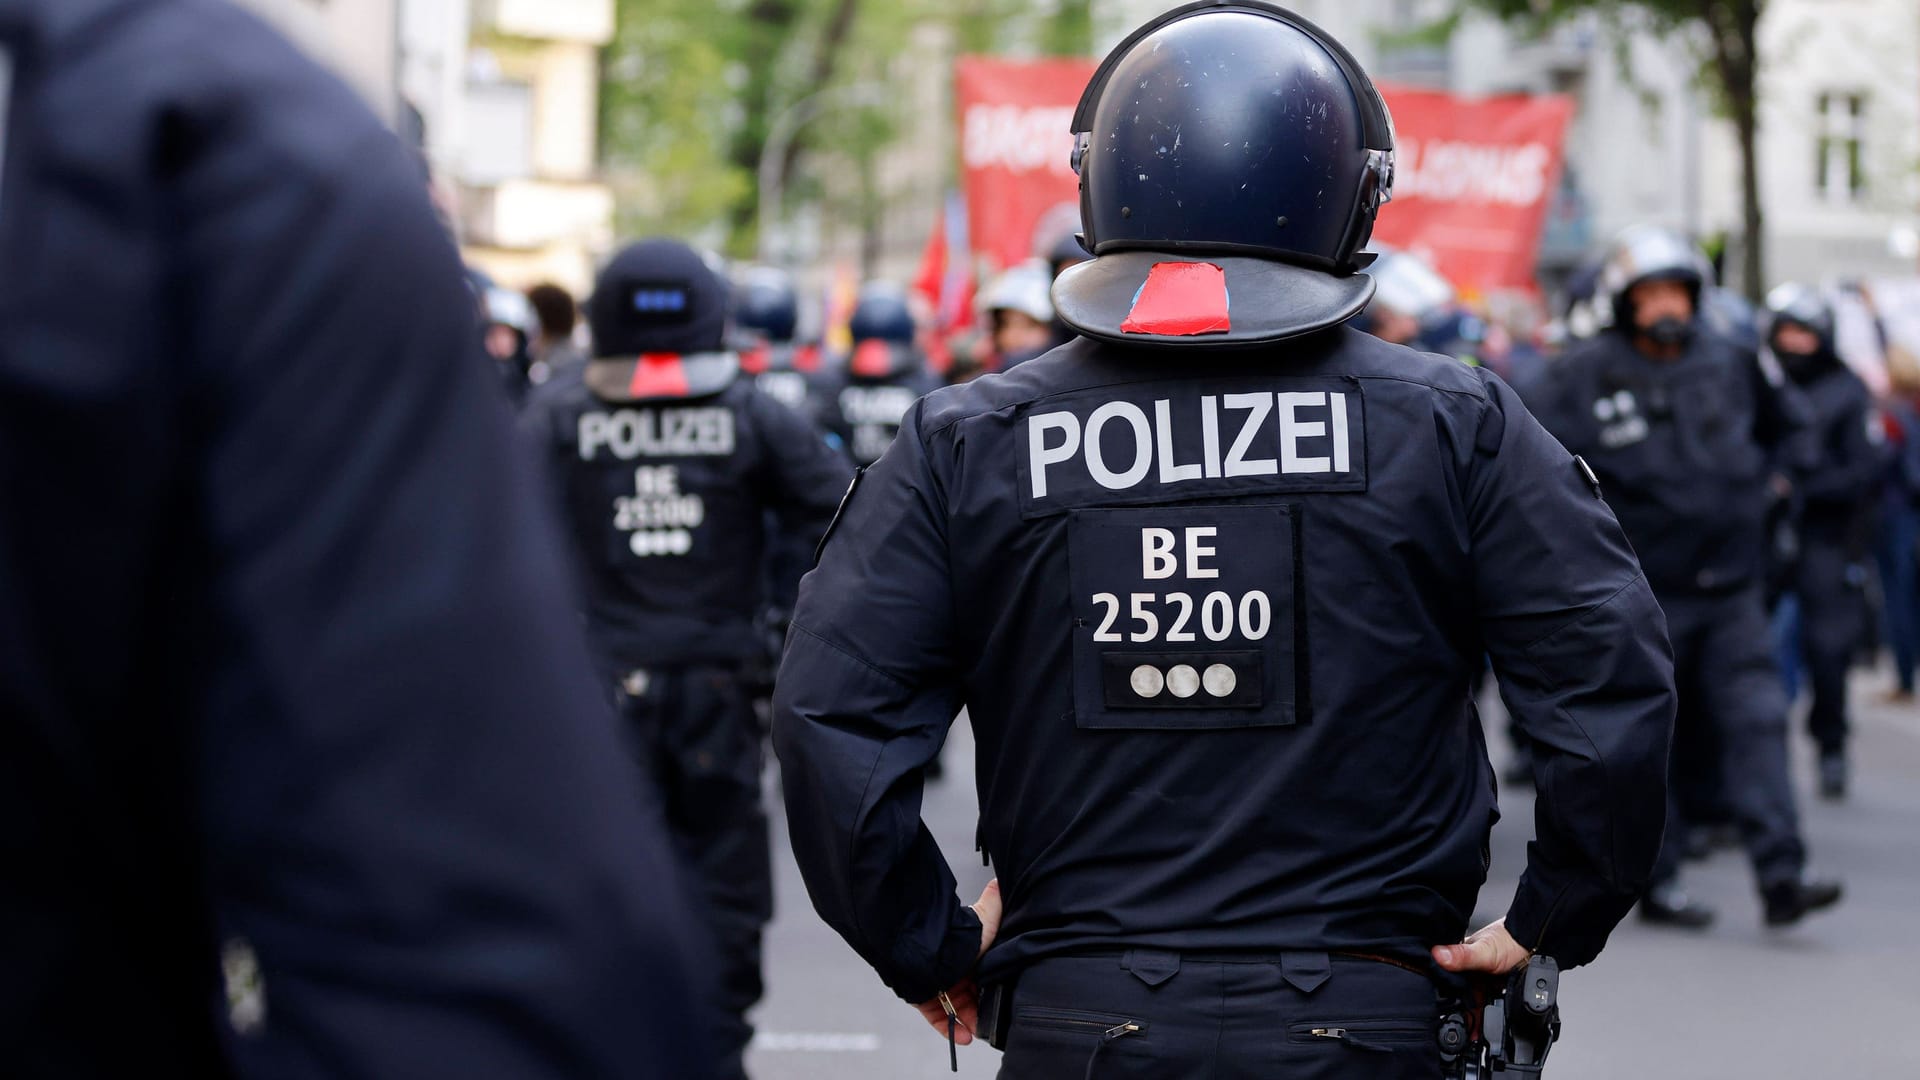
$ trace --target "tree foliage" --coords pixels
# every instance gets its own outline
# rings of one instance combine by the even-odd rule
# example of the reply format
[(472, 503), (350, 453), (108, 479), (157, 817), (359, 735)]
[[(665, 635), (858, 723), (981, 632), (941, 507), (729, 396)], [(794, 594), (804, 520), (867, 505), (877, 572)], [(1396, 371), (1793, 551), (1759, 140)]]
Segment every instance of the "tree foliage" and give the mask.
[(1718, 110), (1732, 122), (1740, 149), (1742, 185), (1742, 279), (1749, 297), (1758, 301), (1765, 287), (1764, 232), (1757, 157), (1759, 56), (1757, 31), (1767, 0), (1464, 0), (1468, 5), (1492, 12), (1507, 21), (1537, 28), (1593, 12), (1619, 26), (1634, 20), (1654, 33), (1692, 45), (1702, 66), (1701, 84), (1708, 89)]
[[(917, 29), (943, 31), (953, 52), (1085, 53), (1092, 45), (1090, 0), (1060, 0), (1038, 7), (1029, 0), (616, 0), (616, 34), (603, 59), (601, 155), (619, 201), (618, 229), (627, 235), (661, 231), (700, 237), (741, 256), (755, 249), (760, 155), (780, 114), (816, 93), (853, 84), (896, 85), (906, 73), (896, 70)], [(875, 175), (876, 157), (909, 124), (928, 120), (900, 115), (904, 102), (834, 110), (803, 127), (777, 168), (794, 201), (812, 201), (837, 220), (872, 222), (881, 210)], [(832, 160), (831, 176), (798, 167), (809, 152)]]

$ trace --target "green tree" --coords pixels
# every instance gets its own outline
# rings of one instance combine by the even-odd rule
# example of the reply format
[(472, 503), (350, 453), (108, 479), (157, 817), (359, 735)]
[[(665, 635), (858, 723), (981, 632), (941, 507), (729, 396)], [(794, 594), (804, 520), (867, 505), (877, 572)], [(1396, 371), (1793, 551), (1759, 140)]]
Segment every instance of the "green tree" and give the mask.
[[(770, 132), (785, 110), (816, 94), (849, 84), (895, 85), (904, 74), (898, 67), (916, 26), (943, 26), (956, 52), (992, 52), (1016, 47), (1029, 52), (1086, 53), (1092, 39), (1091, 0), (1058, 0), (1043, 10), (1018, 0), (616, 0), (616, 36), (603, 55), (601, 155), (618, 197), (617, 228), (626, 235), (658, 231), (715, 235), (730, 254), (747, 255), (757, 248), (758, 168)], [(866, 229), (871, 250), (885, 205), (877, 174), (877, 158), (907, 124), (929, 121), (897, 115), (898, 105), (834, 108), (804, 126), (775, 165), (781, 192), (820, 204), (833, 220), (857, 222)]]
[(1757, 83), (1759, 71), (1757, 31), (1767, 0), (1465, 0), (1468, 4), (1490, 11), (1504, 19), (1538, 28), (1588, 12), (1596, 12), (1616, 25), (1637, 14), (1653, 31), (1696, 43), (1702, 66), (1702, 81), (1734, 127), (1739, 148), (1742, 194), (1742, 275), (1747, 296), (1760, 302), (1765, 286), (1764, 216), (1760, 196), (1756, 150), (1758, 127)]

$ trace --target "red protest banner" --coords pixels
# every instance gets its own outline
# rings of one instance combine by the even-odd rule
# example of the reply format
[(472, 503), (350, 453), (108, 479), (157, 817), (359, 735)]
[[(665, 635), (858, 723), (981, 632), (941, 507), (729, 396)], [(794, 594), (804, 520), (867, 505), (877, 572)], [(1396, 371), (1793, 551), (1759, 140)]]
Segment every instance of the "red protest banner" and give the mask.
[(1396, 174), (1392, 201), (1380, 211), (1374, 233), (1375, 241), (1424, 254), (1455, 286), (1474, 290), (1533, 289), (1535, 261), (1545, 217), (1560, 178), (1565, 131), (1574, 110), (1572, 100), (1563, 96), (1502, 96), (1468, 101), (1439, 91), (1382, 88), (1396, 127)]
[[(1574, 106), (1566, 96), (1501, 96), (1470, 100), (1437, 91), (1383, 88), (1397, 130), (1395, 198), (1380, 213), (1374, 235), (1377, 241), (1422, 253), (1457, 286), (1468, 290), (1531, 289), (1537, 247), (1562, 165), (1564, 134)], [(1036, 234), (1078, 223), (1077, 180), (1069, 167), (1071, 115), (1096, 66), (1092, 60), (1062, 59), (1022, 62), (963, 56), (955, 70), (970, 248), (998, 270), (1036, 254)]]
[(1068, 164), (1073, 142), (1070, 130), (1073, 111), (1097, 64), (1091, 59), (1059, 59), (1019, 62), (983, 57), (962, 57), (956, 64), (956, 101), (959, 117), (960, 147), (972, 250), (1002, 269), (1035, 255), (1036, 237), (1044, 218), (1050, 229), (1056, 220), (1078, 222), (1077, 179)]

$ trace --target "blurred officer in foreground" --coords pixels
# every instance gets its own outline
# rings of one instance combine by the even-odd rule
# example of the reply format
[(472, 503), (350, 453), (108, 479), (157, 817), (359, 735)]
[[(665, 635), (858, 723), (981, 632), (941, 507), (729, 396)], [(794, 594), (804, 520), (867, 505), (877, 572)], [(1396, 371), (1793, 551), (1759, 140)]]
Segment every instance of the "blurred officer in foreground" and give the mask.
[[(1727, 797), (1744, 833), (1770, 925), (1785, 925), (1839, 900), (1839, 885), (1803, 878), (1805, 855), (1788, 768), (1787, 705), (1770, 647), (1771, 635), (1761, 594), (1769, 484), (1781, 489), (1805, 420), (1797, 395), (1768, 383), (1755, 357), (1723, 334), (1706, 332), (1696, 317), (1711, 270), (1689, 240), (1662, 228), (1635, 227), (1620, 235), (1602, 272), (1598, 292), (1609, 306), (1610, 328), (1570, 349), (1535, 386), (1534, 412), (1563, 445), (1590, 462), (1637, 553), (1668, 620), (1685, 719), (1711, 725)], [(1686, 835), (1674, 807), (1655, 882), (1640, 908), (1648, 921), (1697, 928), (1710, 924), (1713, 912), (1689, 901), (1676, 884)]]
[[(1009, 1077), (1254, 1075), (1438, 1078), (1438, 970), (1497, 976), (1539, 950), (1569, 967), (1591, 961), (1644, 885), (1659, 843), (1673, 693), (1661, 615), (1610, 512), (1580, 469), (1492, 374), (1387, 344), (1347, 326), (1373, 292), (1359, 255), (1392, 178), (1391, 125), (1381, 99), (1345, 49), (1299, 18), (1264, 4), (1207, 4), (1160, 15), (1120, 45), (1087, 89), (1075, 118), (1086, 236), (1096, 256), (1055, 283), (1056, 309), (1083, 337), (1012, 371), (937, 392), (911, 410), (892, 451), (857, 484), (803, 589), (776, 694), (775, 727), (796, 854), (816, 907), (898, 994), (962, 1043), (987, 1022)], [(1536, 746), (1539, 839), (1507, 916), (1462, 942), (1485, 870), (1494, 781), (1468, 687), (1488, 654)], [(968, 908), (920, 815), (921, 775), (964, 705), (977, 738), (981, 846), (1002, 881)]]
[(0, 0), (0, 50), (11, 78), (0, 233), (9, 266), (0, 327), (0, 758), (0, 1071), (13, 1078), (127, 1077), (154, 1071), (194, 1077), (607, 1077), (707, 1075), (689, 1032), (687, 915), (658, 808), (619, 761), (617, 727), (596, 691), (531, 470), (513, 449), (507, 409), (479, 359), (473, 300), (408, 154), (345, 88), (253, 19), (212, 0)]
[(1875, 502), (1884, 468), (1880, 430), (1870, 391), (1835, 352), (1835, 317), (1830, 303), (1812, 288), (1789, 284), (1777, 288), (1767, 297), (1770, 314), (1767, 343), (1786, 375), (1806, 397), (1813, 419), (1814, 461), (1798, 485), (1800, 557), (1791, 581), (1799, 609), (1798, 650), (1810, 677), (1812, 701), (1807, 727), (1818, 748), (1821, 792), (1827, 798), (1843, 798), (1847, 788), (1847, 672), (1866, 632), (1868, 573)]
[(820, 422), (841, 442), (854, 465), (864, 468), (879, 460), (893, 440), (908, 410), (922, 396), (941, 383), (928, 368), (926, 357), (916, 345), (917, 326), (905, 291), (887, 282), (871, 282), (862, 287), (848, 324), (853, 348), (842, 368), (822, 376), (818, 386)]
[(1026, 263), (1010, 268), (991, 281), (978, 304), (987, 321), (991, 341), (994, 369), (1004, 371), (1036, 357), (1054, 346), (1052, 323), (1055, 315), (1050, 296), (1052, 276), (1044, 263)]
[(721, 956), (717, 1046), (726, 1059), (725, 1076), (743, 1076), (740, 1057), (753, 1033), (743, 1014), (761, 997), (760, 940), (772, 908), (769, 845), (761, 793), (762, 741), (745, 673), (764, 648), (757, 631), (770, 510), (788, 533), (818, 542), (848, 484), (848, 468), (803, 419), (742, 379), (736, 354), (724, 350), (728, 285), (685, 244), (655, 238), (626, 248), (602, 272), (587, 308), (594, 352), (579, 378), (543, 385), (530, 402), (524, 421), (551, 466), (586, 583), (588, 629), (608, 687), (616, 690), (639, 763), (666, 796), (666, 812)]

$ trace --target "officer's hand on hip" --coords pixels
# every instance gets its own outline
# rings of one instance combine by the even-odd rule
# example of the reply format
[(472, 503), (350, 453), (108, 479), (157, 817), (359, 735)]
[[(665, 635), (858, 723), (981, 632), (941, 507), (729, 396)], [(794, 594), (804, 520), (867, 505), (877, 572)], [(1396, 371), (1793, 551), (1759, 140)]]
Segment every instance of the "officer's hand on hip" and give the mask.
[[(946, 1002), (939, 998), (918, 1004), (917, 1008), (941, 1037), (946, 1039), (948, 1032), (948, 1006), (949, 1002), (958, 1018), (958, 1027), (954, 1032), (954, 1041), (961, 1046), (973, 1042), (973, 1032), (978, 1024), (978, 989), (970, 977), (945, 993)], [(979, 954), (983, 955), (996, 937), (1002, 917), (1002, 901), (997, 878), (988, 883), (979, 899), (972, 907), (981, 921), (981, 943)]]
[(1462, 944), (1437, 946), (1431, 950), (1435, 960), (1444, 970), (1456, 973), (1503, 976), (1525, 964), (1531, 956), (1530, 951), (1520, 945), (1506, 929), (1502, 918), (1472, 934)]

